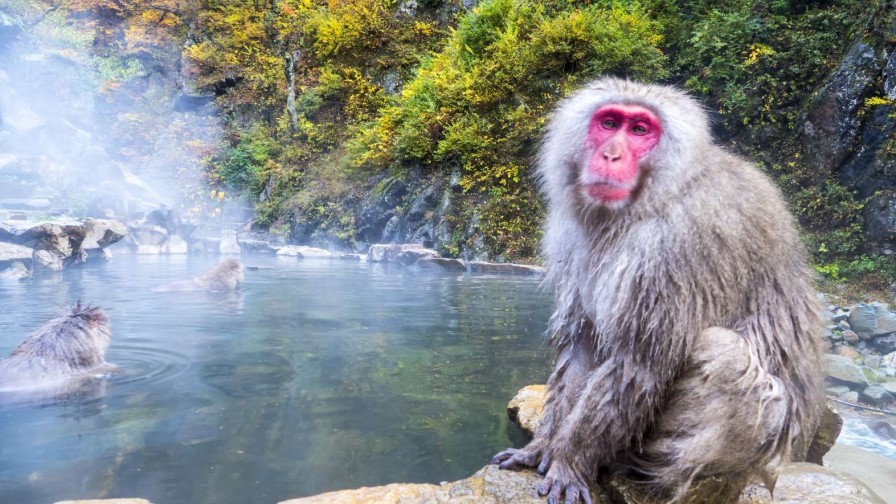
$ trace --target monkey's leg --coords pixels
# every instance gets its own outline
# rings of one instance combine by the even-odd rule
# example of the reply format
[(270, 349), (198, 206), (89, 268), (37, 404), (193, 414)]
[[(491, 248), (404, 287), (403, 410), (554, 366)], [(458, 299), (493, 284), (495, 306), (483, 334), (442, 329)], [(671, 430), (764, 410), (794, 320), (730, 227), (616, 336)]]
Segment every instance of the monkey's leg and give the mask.
[(684, 373), (676, 380), (641, 454), (634, 455), (643, 461), (641, 470), (652, 477), (661, 489), (683, 494), (695, 476), (719, 474), (742, 475), (760, 471), (781, 452), (788, 441), (787, 419), (788, 399), (781, 381), (768, 373), (755, 349), (739, 334), (730, 330), (714, 327), (703, 331), (694, 343)]
[(492, 457), (490, 463), (499, 465), (502, 470), (521, 467), (538, 467), (539, 474), (545, 474), (550, 466), (550, 454), (547, 449), (560, 420), (564, 418), (573, 407), (580, 388), (584, 385), (583, 380), (587, 373), (583, 366), (589, 365), (580, 354), (575, 354), (568, 347), (560, 351), (555, 368), (548, 381), (548, 391), (542, 418), (532, 440), (522, 449), (509, 448)]
[(555, 430), (546, 450), (551, 465), (538, 492), (540, 496), (548, 495), (548, 503), (575, 502), (580, 498), (587, 504), (591, 503), (589, 484), (593, 482), (598, 468), (613, 461), (618, 453), (629, 447), (645, 430), (659, 408), (665, 371), (676, 367), (664, 364), (658, 367), (656, 360), (645, 359), (631, 352), (619, 351), (591, 369), (575, 389), (573, 406), (566, 415), (555, 419)]

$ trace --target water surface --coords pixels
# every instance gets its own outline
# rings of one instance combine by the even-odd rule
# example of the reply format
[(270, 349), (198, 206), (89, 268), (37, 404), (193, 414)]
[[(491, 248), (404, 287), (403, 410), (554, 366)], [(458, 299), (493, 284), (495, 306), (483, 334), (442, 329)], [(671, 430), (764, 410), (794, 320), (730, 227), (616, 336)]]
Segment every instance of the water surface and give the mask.
[(463, 478), (486, 463), (496, 451), (522, 442), (519, 431), (507, 421), (506, 403), (523, 385), (545, 382), (550, 366), (550, 353), (542, 336), (550, 310), (550, 296), (539, 288), (539, 278), (524, 276), (488, 276), (426, 271), (364, 263), (265, 257), (243, 258), (244, 264), (262, 268), (248, 271), (241, 295), (150, 292), (153, 287), (199, 274), (218, 261), (216, 257), (118, 255), (110, 263), (86, 265), (24, 283), (0, 286), (0, 354), (5, 355), (61, 307), (78, 299), (101, 305), (110, 315), (114, 337), (106, 358), (124, 371), (108, 380), (104, 391), (76, 400), (56, 403), (0, 405), (0, 502), (23, 504), (81, 498), (144, 497), (157, 504), (272, 502), (337, 489), (397, 482), (436, 482)]

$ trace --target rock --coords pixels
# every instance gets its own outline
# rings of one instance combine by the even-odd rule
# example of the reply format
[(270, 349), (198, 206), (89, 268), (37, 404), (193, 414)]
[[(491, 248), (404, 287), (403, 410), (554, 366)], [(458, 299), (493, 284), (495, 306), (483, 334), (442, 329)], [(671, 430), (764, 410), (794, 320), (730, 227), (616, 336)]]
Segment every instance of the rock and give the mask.
[(139, 225), (134, 225), (130, 226), (129, 241), (139, 248), (140, 246), (145, 245), (158, 246), (162, 244), (168, 239), (169, 233), (164, 227), (158, 225), (148, 224), (143, 224)]
[(84, 238), (80, 245), (80, 249), (89, 251), (99, 249), (103, 249), (121, 240), (128, 234), (128, 230), (126, 226), (118, 221), (106, 219), (92, 219), (88, 218), (83, 221), (85, 228), (85, 233)]
[(333, 254), (326, 250), (318, 248), (307, 246), (298, 246), (298, 257), (306, 259), (333, 259)]
[(456, 259), (436, 257), (422, 257), (414, 264), (417, 266), (422, 268), (446, 270), (459, 271), (466, 271), (466, 265), (462, 260)]
[(892, 352), (896, 351), (896, 333), (888, 335), (874, 338), (871, 343), (875, 350), (883, 354), (888, 354)]
[(399, 253), (403, 251), (425, 249), (421, 244), (374, 244), (369, 247), (368, 254), (368, 261), (373, 262), (391, 262), (395, 261)]
[(888, 405), (896, 401), (896, 398), (880, 385), (870, 385), (864, 389), (860, 395), (862, 401), (872, 405), (881, 406)]
[(834, 396), (839, 396), (849, 392), (851, 390), (845, 386), (833, 386), (826, 388), (827, 394)]
[(281, 256), (292, 256), (296, 257), (300, 256), (300, 247), (295, 245), (284, 245), (286, 246), (279, 247), (276, 252), (276, 255)]
[(851, 391), (838, 397), (838, 399), (849, 403), (857, 403), (859, 398), (859, 393), (855, 391)]
[(863, 387), (868, 385), (868, 381), (860, 366), (856, 365), (851, 359), (840, 355), (824, 354), (824, 362), (826, 371), (829, 378), (847, 385), (851, 387)]
[(138, 245), (134, 251), (135, 254), (146, 255), (157, 255), (161, 254), (161, 245)]
[(547, 392), (547, 385), (531, 385), (520, 389), (514, 398), (510, 401), (507, 408), (510, 419), (515, 423), (529, 436), (533, 436), (540, 423)]
[(843, 345), (836, 345), (831, 349), (833, 354), (845, 357), (849, 359), (855, 363), (862, 363), (864, 359), (863, 355), (854, 348), (849, 346)]
[(881, 190), (875, 194), (871, 198), (865, 205), (864, 212), (864, 226), (870, 239), (877, 242), (886, 243), (896, 235), (896, 192), (889, 190)]
[(166, 254), (187, 254), (189, 251), (189, 245), (184, 239), (177, 235), (171, 235), (165, 243), (160, 248), (160, 252)]
[(506, 273), (539, 274), (543, 274), (545, 269), (541, 267), (527, 265), (508, 263), (491, 263), (479, 261), (470, 261), (471, 271), (475, 273)]
[(280, 247), (276, 252), (276, 255), (285, 256), (294, 256), (300, 258), (320, 258), (329, 259), (333, 258), (333, 254), (326, 250), (307, 246), (288, 245)]
[[(695, 480), (684, 496), (677, 500), (675, 504), (692, 504), (725, 503), (735, 502), (748, 482), (742, 479), (735, 480), (719, 477), (709, 477)], [(635, 483), (616, 472), (600, 479), (599, 483), (609, 495), (612, 502), (630, 504), (663, 504), (669, 500), (653, 498)]]
[(0, 273), (0, 281), (8, 282), (17, 281), (31, 277), (31, 274), (27, 267), (23, 262), (17, 261), (13, 261), (4, 269)]
[(896, 397), (896, 382), (887, 382), (880, 384), (880, 385), (883, 389)]
[(842, 338), (849, 343), (853, 345), (857, 344), (859, 341), (859, 337), (854, 331), (850, 330), (843, 330), (841, 334)]
[(259, 254), (277, 254), (277, 248), (273, 247), (269, 242), (257, 239), (240, 239), (238, 243), (240, 247), (250, 253)]
[(869, 428), (881, 439), (890, 441), (896, 439), (896, 427), (889, 423), (885, 421), (877, 421)]
[(881, 360), (881, 356), (874, 354), (868, 354), (864, 356), (864, 365), (873, 369), (879, 369)]
[(219, 253), (227, 255), (239, 255), (241, 252), (241, 248), (238, 242), (238, 237), (236, 231), (227, 230), (222, 233), (221, 241), (219, 247)]
[(47, 250), (36, 250), (33, 255), (32, 260), (32, 266), (35, 271), (43, 270), (54, 271), (61, 271), (63, 267), (62, 257), (51, 251)]
[(831, 321), (836, 324), (843, 321), (848, 321), (849, 315), (848, 311), (839, 310), (833, 314), (831, 318)]
[(0, 242), (0, 264), (8, 265), (14, 262), (26, 262), (30, 263), (34, 250), (28, 247), (11, 243)]
[(812, 463), (790, 463), (782, 466), (774, 489), (774, 499), (763, 485), (752, 484), (746, 488), (737, 503), (742, 504), (815, 504), (886, 504), (883, 500), (863, 483), (852, 477)]
[[(442, 503), (461, 504), (545, 504), (545, 498), (537, 496), (535, 489), (541, 484), (542, 478), (532, 470), (512, 471), (498, 469), (496, 465), (487, 465), (468, 478), (453, 482), (439, 485), (427, 484), (394, 484), (331, 492), (313, 496), (283, 501), (279, 504), (360, 504), (364, 503), (377, 504), (388, 503), (415, 504), (419, 503), (438, 504)], [(610, 499), (595, 486), (591, 493), (594, 504), (610, 504)]]
[(836, 72), (830, 76), (822, 88), (815, 95), (808, 109), (807, 121), (804, 125), (803, 148), (808, 164), (825, 173), (831, 173), (844, 162), (861, 131), (861, 124), (856, 112), (863, 104), (863, 99), (868, 89), (878, 77), (884, 62), (873, 47), (862, 42), (857, 42), (850, 49)]
[(874, 303), (868, 304), (862, 303), (853, 308), (850, 314), (850, 323), (852, 330), (856, 332), (860, 338), (864, 340), (879, 336), (883, 336), (892, 333), (896, 333), (896, 314), (889, 310), (886, 306), (879, 303)]
[(138, 498), (116, 498), (112, 499), (99, 499), (77, 500), (59, 501), (53, 504), (152, 504), (150, 501)]
[(421, 258), (435, 258), (439, 257), (438, 252), (432, 249), (420, 248), (421, 249), (402, 250), (395, 257), (395, 262), (403, 264), (413, 264)]
[(823, 465), (823, 457), (828, 453), (835, 443), (842, 429), (843, 423), (843, 419), (829, 403), (826, 403), (819, 420), (819, 424), (805, 455), (805, 462)]
[(883, 356), (881, 360), (881, 367), (896, 367), (896, 352), (892, 352)]

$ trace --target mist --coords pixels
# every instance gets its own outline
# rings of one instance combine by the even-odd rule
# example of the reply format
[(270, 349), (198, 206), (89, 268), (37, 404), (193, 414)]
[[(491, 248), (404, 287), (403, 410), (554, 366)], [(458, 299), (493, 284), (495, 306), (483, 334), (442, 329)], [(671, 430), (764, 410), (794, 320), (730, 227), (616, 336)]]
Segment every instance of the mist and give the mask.
[(52, 10), (53, 4), (0, 2), (0, 216), (7, 218), (58, 216), (106, 218), (128, 223), (138, 221), (154, 210), (173, 211), (179, 216), (195, 220), (219, 217), (221, 202), (210, 196), (202, 165), (219, 149), (222, 125), (214, 106), (214, 97), (194, 92), (180, 74), (180, 55), (175, 46), (166, 54), (135, 51), (127, 56), (91, 54), (94, 24), (87, 20), (76, 27), (66, 25), (60, 10)]

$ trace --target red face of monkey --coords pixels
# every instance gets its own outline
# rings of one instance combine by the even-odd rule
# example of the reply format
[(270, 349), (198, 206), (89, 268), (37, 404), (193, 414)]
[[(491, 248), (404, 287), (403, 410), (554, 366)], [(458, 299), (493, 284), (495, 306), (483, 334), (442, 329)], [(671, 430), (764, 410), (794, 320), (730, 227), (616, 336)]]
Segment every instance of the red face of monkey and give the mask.
[(629, 200), (641, 176), (639, 162), (658, 142), (662, 133), (662, 128), (658, 117), (648, 109), (637, 105), (606, 105), (597, 110), (591, 118), (586, 143), (590, 156), (581, 178), (582, 187), (588, 198), (600, 204), (614, 207), (623, 205)]

